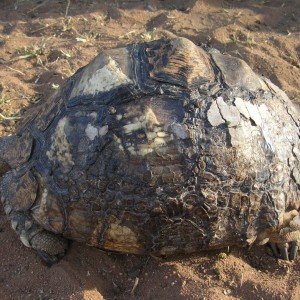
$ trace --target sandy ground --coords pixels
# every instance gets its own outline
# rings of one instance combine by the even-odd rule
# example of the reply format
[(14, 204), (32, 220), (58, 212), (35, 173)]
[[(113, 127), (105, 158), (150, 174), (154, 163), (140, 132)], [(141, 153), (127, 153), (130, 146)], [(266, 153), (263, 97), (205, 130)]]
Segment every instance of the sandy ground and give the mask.
[[(207, 43), (223, 52), (245, 59), (255, 71), (268, 77), (288, 93), (293, 102), (300, 103), (300, 0), (245, 1), (234, 1), (202, 0), (194, 1), (147, 1), (94, 1), (56, 0), (50, 1), (0, 0), (0, 134), (5, 135), (10, 134), (28, 107), (44, 99), (80, 67), (86, 64), (101, 50), (124, 45), (133, 41), (145, 41), (173, 34), (189, 38), (197, 44)], [(266, 247), (255, 247), (251, 249), (232, 248), (189, 256), (179, 256), (163, 259), (106, 253), (74, 242), (65, 258), (50, 268), (44, 265), (34, 253), (22, 245), (13, 232), (1, 208), (0, 213), (0, 299), (197, 299), (300, 299), (300, 259), (290, 263), (274, 259)]]

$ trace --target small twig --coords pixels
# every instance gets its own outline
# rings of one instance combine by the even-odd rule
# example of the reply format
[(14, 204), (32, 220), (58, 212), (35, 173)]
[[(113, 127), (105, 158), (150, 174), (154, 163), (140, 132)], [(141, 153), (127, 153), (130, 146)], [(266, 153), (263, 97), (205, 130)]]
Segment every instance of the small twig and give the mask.
[(47, 3), (49, 0), (45, 0), (44, 2), (36, 6), (27, 12), (28, 14), (39, 8)]
[(11, 22), (3, 21), (0, 20), (0, 24), (5, 24), (6, 25), (7, 24), (11, 26), (13, 26)]
[(162, 262), (163, 260), (163, 258), (156, 256), (152, 254), (149, 254), (150, 257), (154, 259), (154, 260), (158, 262)]
[(131, 291), (131, 295), (135, 295), (134, 294), (139, 282), (139, 278), (137, 276), (135, 279), (134, 285)]
[(65, 13), (65, 19), (67, 17), (70, 5), (71, 0), (67, 0), (67, 5)]
[(8, 66), (7, 68), (13, 71), (17, 72), (22, 75), (26, 75), (26, 74), (16, 69), (12, 68)]
[(23, 59), (27, 59), (32, 56), (29, 54), (27, 55), (22, 55), (8, 60), (5, 62), (13, 62), (18, 61)]
[(1, 113), (0, 112), (0, 117), (5, 120), (16, 120), (21, 119), (23, 118), (19, 116), (9, 117), (6, 116)]
[(35, 33), (42, 30), (47, 28), (51, 28), (54, 24), (48, 25), (47, 23), (46, 26), (44, 26), (35, 30), (31, 31), (31, 34)]

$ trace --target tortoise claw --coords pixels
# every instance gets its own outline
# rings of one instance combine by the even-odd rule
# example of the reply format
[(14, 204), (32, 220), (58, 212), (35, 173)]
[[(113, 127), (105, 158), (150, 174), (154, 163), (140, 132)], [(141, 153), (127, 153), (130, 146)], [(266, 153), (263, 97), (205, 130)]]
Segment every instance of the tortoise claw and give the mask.
[(287, 260), (287, 261), (289, 260), (289, 256), (288, 252), (289, 244), (287, 243), (280, 243), (279, 245), (278, 243), (279, 252), (280, 250), (281, 257), (283, 260)]
[(298, 241), (293, 241), (289, 243), (269, 243), (269, 245), (272, 251), (274, 256), (277, 258), (289, 261), (294, 260), (296, 259), (298, 250), (299, 248), (300, 240), (296, 240)]
[(297, 241), (293, 241), (291, 244), (290, 253), (290, 260), (295, 260), (297, 256), (297, 254), (299, 247), (300, 242), (298, 239)]
[(296, 258), (300, 243), (300, 217), (297, 211), (293, 210), (293, 211), (286, 212), (283, 216), (283, 220), (281, 225), (278, 230), (273, 231), (268, 237), (270, 246), (275, 257), (280, 258), (284, 260), (293, 260)]
[(277, 258), (281, 257), (280, 256), (279, 251), (278, 253), (278, 249), (276, 243), (269, 243), (269, 245), (272, 251), (273, 255)]

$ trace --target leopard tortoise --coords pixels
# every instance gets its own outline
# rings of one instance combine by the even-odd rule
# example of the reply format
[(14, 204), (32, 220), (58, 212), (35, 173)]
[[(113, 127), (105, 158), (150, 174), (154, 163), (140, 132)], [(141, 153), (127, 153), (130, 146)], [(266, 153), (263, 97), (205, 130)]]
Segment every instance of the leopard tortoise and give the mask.
[(242, 246), (270, 243), (275, 253), (283, 259), (295, 259), (300, 238), (299, 197), (300, 172), (299, 126), (300, 114), (285, 94), (267, 79), (254, 73), (244, 61), (212, 50), (205, 50), (183, 37), (153, 41), (104, 51), (90, 63), (76, 72), (63, 87), (28, 115), (14, 135), (0, 138), (0, 193), (4, 209), (23, 244), (34, 249), (48, 262), (54, 262), (65, 254), (70, 239), (107, 250), (127, 253), (165, 255), (177, 253), (188, 253), (234, 245)]

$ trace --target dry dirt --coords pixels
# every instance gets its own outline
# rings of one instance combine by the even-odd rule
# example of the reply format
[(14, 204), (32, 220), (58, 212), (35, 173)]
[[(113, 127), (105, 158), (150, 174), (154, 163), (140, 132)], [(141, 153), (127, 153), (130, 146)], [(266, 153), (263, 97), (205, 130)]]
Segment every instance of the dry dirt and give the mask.
[[(10, 134), (28, 107), (45, 98), (80, 67), (86, 64), (101, 50), (124, 45), (131, 42), (150, 40), (165, 36), (177, 35), (187, 37), (199, 45), (203, 43), (217, 48), (222, 52), (243, 58), (255, 71), (268, 77), (288, 93), (293, 102), (300, 103), (300, 0), (224, 1), (215, 0), (183, 1), (170, 0), (120, 1), (46, 0), (42, 1), (24, 0), (0, 0), (0, 134), (6, 135)], [(24, 247), (13, 232), (1, 208), (0, 213), (0, 299), (202, 299), (300, 299), (300, 259), (290, 263), (274, 259), (266, 247), (255, 247), (251, 249), (234, 248), (188, 256), (178, 256), (164, 259), (107, 253), (73, 242), (67, 255), (57, 264), (49, 268), (30, 250)]]

